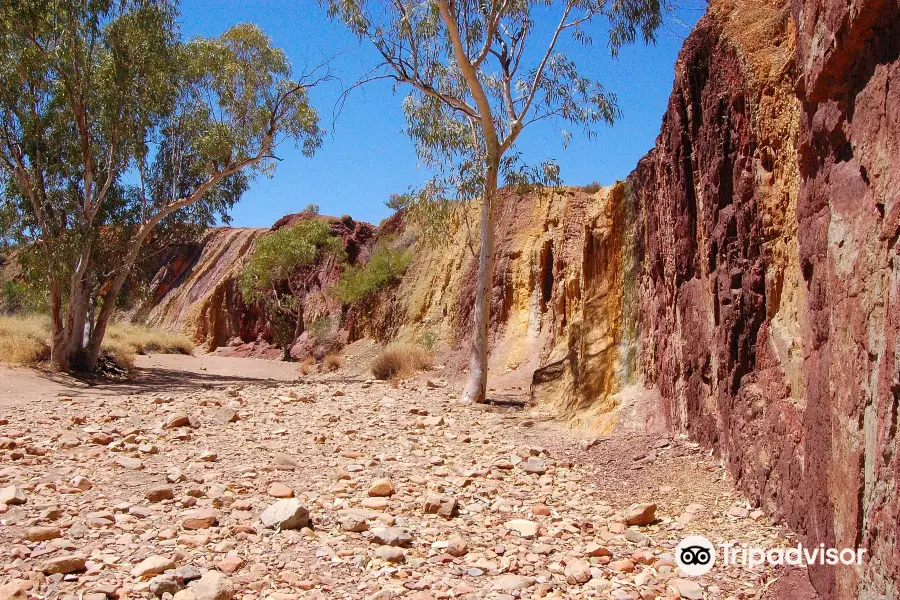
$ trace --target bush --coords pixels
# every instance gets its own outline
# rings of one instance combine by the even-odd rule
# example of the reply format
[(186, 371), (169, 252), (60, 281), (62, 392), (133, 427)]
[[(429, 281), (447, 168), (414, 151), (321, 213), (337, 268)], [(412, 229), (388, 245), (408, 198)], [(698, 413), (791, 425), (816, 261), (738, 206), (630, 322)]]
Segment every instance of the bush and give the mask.
[(332, 290), (334, 297), (345, 304), (351, 304), (363, 299), (377, 292), (396, 281), (404, 274), (412, 259), (412, 253), (407, 249), (400, 249), (392, 248), (386, 245), (376, 247), (368, 261), (362, 266), (350, 266), (343, 272), (339, 281)]
[(428, 369), (434, 365), (434, 357), (430, 351), (418, 345), (397, 343), (389, 345), (380, 352), (372, 361), (371, 370), (376, 379), (382, 380), (401, 379), (409, 378), (418, 371)]
[(321, 368), (323, 372), (330, 373), (339, 370), (343, 365), (343, 361), (340, 355), (332, 353), (325, 356), (322, 362)]
[(582, 191), (592, 194), (597, 192), (601, 190), (602, 188), (601, 184), (597, 180), (591, 183), (583, 186), (581, 188)]
[(417, 335), (416, 339), (416, 343), (421, 346), (429, 350), (433, 349), (437, 341), (437, 334), (430, 330), (427, 329), (422, 331)]

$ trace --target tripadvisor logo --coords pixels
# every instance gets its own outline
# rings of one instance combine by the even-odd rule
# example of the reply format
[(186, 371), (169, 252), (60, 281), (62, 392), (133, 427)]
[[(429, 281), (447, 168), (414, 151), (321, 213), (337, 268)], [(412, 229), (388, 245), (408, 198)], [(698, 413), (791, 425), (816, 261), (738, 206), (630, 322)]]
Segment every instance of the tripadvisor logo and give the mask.
[(702, 576), (711, 570), (716, 559), (716, 553), (713, 544), (704, 536), (693, 535), (682, 540), (676, 548), (675, 553), (675, 560), (677, 565), (687, 576)]

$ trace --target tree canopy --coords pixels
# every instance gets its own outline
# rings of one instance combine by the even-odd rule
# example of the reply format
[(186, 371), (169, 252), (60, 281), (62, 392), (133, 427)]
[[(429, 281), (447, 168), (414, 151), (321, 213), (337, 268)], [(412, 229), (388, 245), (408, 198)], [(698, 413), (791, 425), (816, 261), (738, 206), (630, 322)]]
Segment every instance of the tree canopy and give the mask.
[(182, 41), (177, 26), (175, 4), (166, 0), (17, 0), (0, 4), (0, 50), (6, 58), (0, 65), (0, 208), (5, 238), (28, 250), (35, 273), (49, 292), (54, 334), (53, 363), (61, 367), (82, 351), (84, 325), (89, 323), (88, 366), (95, 362), (106, 326), (128, 273), (152, 237), (185, 231), (185, 225), (207, 226), (226, 215), (256, 175), (271, 175), (276, 165), (274, 152), (280, 143), (291, 140), (311, 155), (322, 142), (317, 112), (310, 106), (306, 89), (316, 83), (314, 74), (294, 76), (284, 53), (255, 25), (238, 24), (218, 37)]

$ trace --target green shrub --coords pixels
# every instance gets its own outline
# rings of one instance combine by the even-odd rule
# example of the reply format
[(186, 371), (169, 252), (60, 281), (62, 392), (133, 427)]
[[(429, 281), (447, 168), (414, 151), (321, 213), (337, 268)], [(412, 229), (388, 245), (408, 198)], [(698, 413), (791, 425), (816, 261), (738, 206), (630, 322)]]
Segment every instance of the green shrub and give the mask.
[(344, 270), (339, 281), (333, 289), (332, 294), (344, 304), (351, 304), (368, 297), (398, 280), (405, 272), (412, 259), (412, 253), (407, 249), (401, 249), (393, 248), (387, 245), (382, 245), (376, 247), (368, 261), (363, 266), (351, 266)]

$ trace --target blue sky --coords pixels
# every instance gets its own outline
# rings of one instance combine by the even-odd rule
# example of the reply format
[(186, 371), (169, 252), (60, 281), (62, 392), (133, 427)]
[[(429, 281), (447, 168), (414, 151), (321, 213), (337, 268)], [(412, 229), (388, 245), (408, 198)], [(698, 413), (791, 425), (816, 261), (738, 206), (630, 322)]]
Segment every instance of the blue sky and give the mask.
[[(275, 152), (282, 160), (273, 178), (258, 178), (232, 212), (234, 226), (268, 227), (281, 216), (298, 211), (310, 204), (319, 204), (322, 214), (347, 215), (376, 224), (391, 213), (383, 204), (393, 192), (403, 192), (428, 180), (428, 172), (418, 166), (414, 147), (405, 134), (401, 103), (406, 90), (393, 91), (389, 82), (375, 82), (353, 92), (335, 121), (332, 113), (343, 86), (348, 86), (379, 61), (375, 50), (359, 42), (338, 23), (331, 22), (316, 0), (181, 0), (181, 30), (185, 37), (218, 35), (235, 23), (252, 21), (264, 29), (277, 46), (285, 50), (296, 72), (332, 57), (331, 71), (341, 81), (328, 82), (311, 91), (311, 98), (329, 132), (321, 149), (310, 159), (285, 144)], [(567, 149), (563, 147), (560, 124), (525, 129), (516, 147), (531, 164), (553, 157), (561, 166), (561, 176), (565, 184), (611, 183), (626, 176), (655, 141), (672, 86), (674, 61), (689, 29), (703, 13), (697, 2), (687, 6), (682, 3), (677, 22), (672, 20), (660, 31), (656, 45), (646, 47), (640, 44), (623, 48), (617, 59), (611, 59), (601, 36), (597, 35), (593, 46), (569, 46), (573, 58), (585, 74), (598, 78), (609, 91), (615, 92), (624, 115), (612, 128), (601, 127), (599, 135), (590, 141), (577, 130)], [(538, 15), (537, 40), (542, 22)]]

